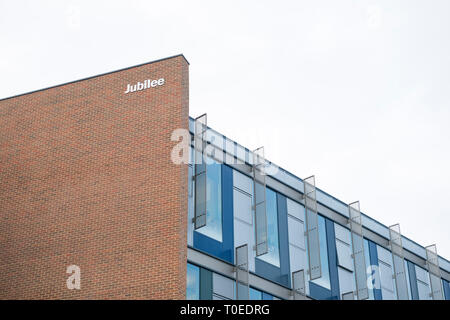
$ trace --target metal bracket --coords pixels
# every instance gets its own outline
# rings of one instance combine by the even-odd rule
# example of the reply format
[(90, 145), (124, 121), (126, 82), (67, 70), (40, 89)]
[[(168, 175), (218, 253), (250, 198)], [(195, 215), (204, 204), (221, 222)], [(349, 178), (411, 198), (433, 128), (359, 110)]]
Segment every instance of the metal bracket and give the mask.
[(352, 219), (348, 218), (346, 220), (346, 228), (347, 226), (350, 230), (351, 228), (351, 220)]

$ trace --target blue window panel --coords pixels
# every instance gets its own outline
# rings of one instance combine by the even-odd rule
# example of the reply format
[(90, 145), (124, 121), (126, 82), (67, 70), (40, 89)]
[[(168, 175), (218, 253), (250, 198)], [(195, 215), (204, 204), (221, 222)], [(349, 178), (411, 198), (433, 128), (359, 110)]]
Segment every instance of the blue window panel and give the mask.
[(262, 292), (253, 288), (250, 288), (249, 295), (249, 300), (262, 300)]
[(266, 203), (267, 225), (268, 251), (266, 254), (259, 256), (259, 259), (263, 260), (277, 267), (280, 267), (280, 257), (279, 242), (278, 219), (277, 196), (276, 192), (275, 192), (270, 189), (266, 188)]
[(212, 300), (213, 286), (213, 273), (209, 270), (202, 268), (200, 268), (200, 300)]
[(330, 299), (335, 300), (339, 300), (340, 298), (338, 268), (337, 251), (336, 246), (335, 231), (334, 222), (328, 219), (324, 219), (326, 220), (327, 245), (328, 249), (329, 267), (329, 272), (331, 288), (331, 295)]
[(206, 211), (207, 209), (206, 220), (206, 225), (196, 231), (220, 242), (222, 242), (222, 185), (221, 181), (222, 179), (221, 165), (215, 161), (207, 165), (207, 187), (206, 185), (207, 190), (206, 194), (207, 196)]
[[(286, 197), (269, 189), (268, 196), (272, 191), (276, 196), (276, 207), (278, 215), (277, 224), (278, 224), (277, 233), (277, 237), (279, 241), (279, 266), (274, 265), (264, 260), (259, 257), (255, 258), (255, 273), (260, 276), (287, 287), (290, 287), (290, 271), (289, 248), (288, 232), (287, 231), (287, 201)], [(270, 231), (269, 236), (270, 238)]]
[(199, 300), (200, 298), (200, 268), (194, 265), (188, 263), (187, 265), (186, 290), (186, 299), (189, 300)]
[(289, 287), (291, 286), (290, 268), (289, 245), (288, 225), (287, 214), (287, 198), (281, 194), (277, 194), (278, 220), (279, 229), (280, 253), (281, 264), (280, 269), (280, 282)]
[(322, 277), (313, 281), (309, 281), (310, 289), (310, 295), (313, 299), (324, 300), (339, 300), (340, 296), (337, 253), (334, 222), (319, 215), (318, 217), (319, 229), (320, 253), (321, 257)]
[(410, 279), (408, 264), (408, 262), (405, 258), (404, 260), (404, 266), (405, 272), (407, 283), (407, 287), (409, 300), (412, 300), (412, 295)]
[(311, 298), (318, 300), (330, 300), (331, 298), (331, 290), (325, 288), (311, 281), (309, 282), (310, 294)]
[(369, 301), (370, 300), (375, 300), (374, 295), (374, 291), (376, 283), (374, 271), (372, 268), (372, 265), (370, 260), (370, 256), (369, 241), (366, 239), (363, 240), (364, 244), (364, 249), (365, 261), (367, 269), (368, 276), (372, 279), (372, 289), (369, 284), (368, 282)]
[(327, 240), (326, 225), (325, 218), (319, 215), (318, 220), (319, 238), (321, 267), (322, 271), (322, 275), (320, 278), (313, 280), (313, 284), (314, 283), (326, 289), (331, 290), (330, 274), (329, 270), (328, 247)]
[(273, 296), (270, 294), (263, 291), (258, 290), (251, 287), (250, 288), (249, 295), (249, 299), (252, 300), (273, 300)]
[[(367, 239), (368, 243), (370, 260), (370, 264), (372, 267), (372, 277), (378, 277), (377, 283), (378, 281), (378, 284), (380, 280), (379, 278), (380, 278), (378, 270), (379, 265), (378, 264), (378, 256), (377, 247), (376, 243), (373, 242)], [(376, 300), (382, 300), (382, 293), (381, 288), (382, 287), (378, 288), (375, 286), (373, 290), (374, 298)]]
[(409, 279), (411, 294), (411, 299), (414, 300), (419, 300), (419, 293), (418, 289), (416, 272), (415, 268), (415, 264), (407, 260), (406, 259), (408, 269)]
[(450, 300), (450, 282), (443, 279), (443, 283), (445, 299), (448, 300)]
[(226, 165), (220, 165), (221, 179), (221, 204), (220, 204), (222, 215), (222, 241), (219, 241), (200, 232), (201, 229), (194, 231), (194, 248), (198, 249), (218, 258), (230, 263), (234, 263), (234, 252), (233, 221), (233, 169)]
[(265, 292), (262, 292), (262, 300), (273, 300), (273, 296), (272, 295)]

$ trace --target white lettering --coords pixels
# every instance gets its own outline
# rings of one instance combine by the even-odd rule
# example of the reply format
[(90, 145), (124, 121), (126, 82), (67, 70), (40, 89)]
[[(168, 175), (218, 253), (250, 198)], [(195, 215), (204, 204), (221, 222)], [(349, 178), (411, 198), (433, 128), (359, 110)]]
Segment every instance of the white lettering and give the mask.
[(180, 128), (173, 131), (171, 137), (171, 141), (181, 141), (176, 144), (173, 148), (171, 152), (171, 159), (174, 164), (189, 164), (190, 147), (191, 137), (189, 131), (185, 129)]
[(240, 305), (242, 304), (236, 305), (231, 305), (225, 304), (225, 312), (228, 316), (229, 314), (236, 315), (259, 315), (263, 314), (265, 315), (270, 314), (270, 312), (269, 305)]
[(127, 94), (131, 92), (141, 91), (146, 89), (153, 88), (164, 85), (165, 83), (165, 78), (161, 78), (157, 80), (150, 80), (152, 79), (145, 80), (142, 82), (137, 82), (137, 83), (133, 85), (131, 84), (127, 84), (127, 87), (125, 92), (123, 93)]
[(68, 278), (66, 282), (67, 288), (71, 290), (75, 289), (79, 290), (81, 287), (81, 271), (79, 266), (75, 265), (70, 265), (69, 267), (68, 265), (66, 272), (69, 274), (71, 274)]
[(199, 307), (191, 306), (188, 303), (186, 307), (181, 307), (180, 312), (181, 315), (205, 315), (209, 318), (211, 317), (214, 311), (214, 307), (203, 307), (199, 306)]

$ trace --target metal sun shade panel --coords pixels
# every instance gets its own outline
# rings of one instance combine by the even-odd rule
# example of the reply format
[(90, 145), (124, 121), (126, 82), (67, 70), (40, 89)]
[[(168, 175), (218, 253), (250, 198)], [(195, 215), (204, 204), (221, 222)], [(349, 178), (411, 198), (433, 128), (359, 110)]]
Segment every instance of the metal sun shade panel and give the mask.
[(441, 283), (441, 276), (439, 264), (439, 257), (438, 257), (436, 245), (431, 245), (426, 247), (426, 251), (427, 263), (430, 279), (431, 291), (431, 295), (434, 300), (444, 300)]
[(293, 294), (294, 300), (304, 300), (306, 297), (305, 275), (303, 269), (302, 269), (292, 273), (292, 278), (293, 286), (292, 284), (293, 290)]
[(206, 114), (204, 114), (195, 119), (194, 126), (194, 170), (195, 192), (194, 217), (194, 228), (197, 229), (206, 226), (207, 214), (207, 167), (205, 155), (206, 145), (207, 122), (207, 118)]
[(256, 257), (268, 253), (268, 238), (266, 204), (266, 189), (265, 168), (266, 162), (264, 156), (264, 148), (261, 147), (253, 151), (253, 168), (254, 194), (255, 225), (256, 251)]
[(358, 300), (364, 300), (369, 298), (369, 293), (367, 285), (366, 263), (365, 262), (364, 246), (362, 224), (362, 217), (361, 217), (359, 201), (352, 203), (348, 205), (349, 211), (349, 218), (352, 240), (352, 249), (354, 264), (354, 268), (356, 283), (356, 295)]
[(409, 300), (408, 287), (408, 282), (407, 282), (403, 251), (403, 248), (399, 224), (397, 224), (389, 227), (390, 244), (392, 255), (394, 271), (394, 275), (397, 292), (397, 296), (399, 300)]
[(315, 177), (311, 176), (303, 180), (304, 186), (304, 196), (306, 224), (306, 229), (308, 252), (308, 256), (309, 270), (310, 280), (319, 279), (322, 275), (320, 256), (320, 248), (319, 239), (318, 222), (317, 205), (316, 196)]
[(236, 300), (249, 300), (249, 274), (248, 251), (248, 245), (246, 244), (236, 248)]

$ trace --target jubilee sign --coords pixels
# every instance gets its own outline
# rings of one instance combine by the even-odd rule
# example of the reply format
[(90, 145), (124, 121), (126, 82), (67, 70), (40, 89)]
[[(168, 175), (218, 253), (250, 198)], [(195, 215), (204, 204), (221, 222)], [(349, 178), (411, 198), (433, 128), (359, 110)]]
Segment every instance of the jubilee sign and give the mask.
[(164, 85), (165, 82), (165, 78), (161, 78), (157, 80), (151, 80), (149, 79), (142, 82), (138, 82), (134, 85), (130, 84), (127, 85), (127, 90), (126, 88), (125, 94), (148, 89)]

